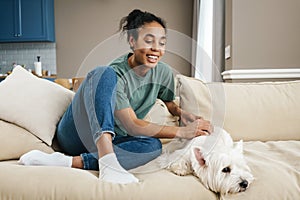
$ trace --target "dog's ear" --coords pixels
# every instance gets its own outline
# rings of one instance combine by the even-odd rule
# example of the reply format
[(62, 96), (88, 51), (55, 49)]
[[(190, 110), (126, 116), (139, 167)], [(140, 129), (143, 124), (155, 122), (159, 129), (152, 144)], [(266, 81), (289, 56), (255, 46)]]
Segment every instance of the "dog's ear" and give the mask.
[(204, 166), (205, 164), (205, 160), (201, 152), (200, 148), (195, 147), (193, 150), (195, 157), (198, 162), (200, 166)]
[(235, 148), (241, 155), (243, 152), (243, 140), (240, 140), (240, 141), (236, 143)]

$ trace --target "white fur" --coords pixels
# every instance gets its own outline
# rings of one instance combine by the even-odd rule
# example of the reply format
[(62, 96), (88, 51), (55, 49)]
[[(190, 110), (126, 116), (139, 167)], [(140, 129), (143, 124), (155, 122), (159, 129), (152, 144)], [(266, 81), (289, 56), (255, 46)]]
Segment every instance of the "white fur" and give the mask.
[[(190, 140), (171, 142), (166, 148), (163, 154), (159, 158), (159, 162), (161, 166), (168, 169), (178, 175), (185, 176), (183, 175), (193, 174), (200, 179), (201, 182), (209, 189), (215, 192), (223, 195), (229, 193), (235, 193), (244, 191), (247, 189), (254, 179), (249, 167), (247, 165), (243, 155), (243, 143), (242, 141), (234, 143), (230, 135), (223, 129), (215, 127), (215, 131), (208, 136), (200, 136)], [(173, 150), (180, 144), (184, 144), (184, 147), (176, 150)]]

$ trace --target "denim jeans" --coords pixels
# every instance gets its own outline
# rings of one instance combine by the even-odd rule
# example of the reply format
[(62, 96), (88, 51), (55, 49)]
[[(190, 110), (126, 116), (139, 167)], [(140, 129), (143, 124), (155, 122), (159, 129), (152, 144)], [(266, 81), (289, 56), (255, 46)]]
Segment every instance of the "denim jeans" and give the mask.
[(152, 160), (161, 154), (162, 146), (160, 141), (155, 138), (142, 136), (138, 137), (129, 136), (119, 136), (114, 134), (114, 120), (115, 94), (117, 82), (117, 75), (111, 67), (98, 67), (87, 74), (87, 76), (80, 86), (71, 103), (68, 107), (61, 119), (57, 128), (56, 135), (61, 148), (67, 154), (74, 156), (80, 155), (83, 160), (84, 165), (84, 169), (93, 170), (98, 170), (98, 157), (96, 144), (98, 140), (104, 132), (110, 132), (113, 136), (113, 144), (114, 150), (121, 165), (128, 170), (142, 165)]

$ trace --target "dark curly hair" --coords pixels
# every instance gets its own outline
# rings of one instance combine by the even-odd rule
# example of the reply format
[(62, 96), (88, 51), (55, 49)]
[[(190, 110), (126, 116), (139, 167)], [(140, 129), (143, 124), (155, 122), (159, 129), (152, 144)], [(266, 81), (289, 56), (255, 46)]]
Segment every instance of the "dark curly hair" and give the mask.
[(134, 10), (130, 12), (128, 16), (123, 17), (120, 22), (119, 29), (119, 31), (122, 31), (122, 33), (127, 33), (127, 41), (129, 41), (130, 36), (134, 36), (133, 37), (136, 41), (138, 37), (138, 33), (137, 29), (141, 27), (145, 24), (147, 23), (156, 22), (160, 24), (165, 30), (166, 32), (166, 24), (164, 20), (162, 18), (158, 17), (151, 13), (145, 11), (145, 12), (142, 11), (138, 9), (134, 9)]

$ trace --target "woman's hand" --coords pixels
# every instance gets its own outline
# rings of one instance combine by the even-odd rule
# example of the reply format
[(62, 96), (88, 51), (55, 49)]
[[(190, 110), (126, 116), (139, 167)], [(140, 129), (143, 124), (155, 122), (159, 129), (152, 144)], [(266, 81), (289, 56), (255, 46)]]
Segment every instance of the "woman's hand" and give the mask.
[(186, 126), (190, 123), (193, 122), (197, 119), (203, 119), (199, 116), (197, 116), (191, 113), (189, 113), (185, 111), (182, 110), (181, 113), (180, 118), (182, 125)]
[(181, 138), (190, 139), (194, 138), (195, 137), (203, 135), (207, 135), (211, 133), (213, 131), (213, 127), (210, 122), (201, 118), (200, 118), (198, 119), (197, 119), (191, 123), (184, 127), (180, 127), (179, 131), (177, 133), (177, 137)]

